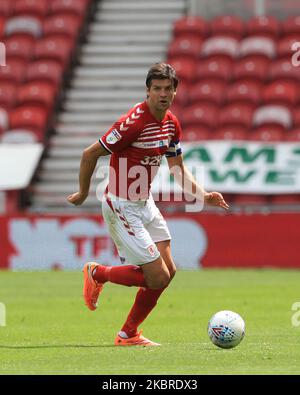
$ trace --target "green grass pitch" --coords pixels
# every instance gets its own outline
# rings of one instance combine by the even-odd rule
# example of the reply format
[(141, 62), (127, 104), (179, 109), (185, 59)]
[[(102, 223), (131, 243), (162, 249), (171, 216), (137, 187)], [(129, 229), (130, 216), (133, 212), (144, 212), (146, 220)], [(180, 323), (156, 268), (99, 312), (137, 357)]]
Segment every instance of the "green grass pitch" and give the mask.
[[(142, 325), (145, 336), (162, 343), (161, 347), (151, 348), (135, 347), (123, 348), (113, 346), (114, 337), (125, 319), (135, 297), (136, 289), (110, 284), (105, 285), (97, 312), (91, 312), (84, 306), (82, 296), (82, 272), (0, 272), (0, 300), (6, 307), (6, 326), (0, 326), (0, 374), (107, 374), (168, 374), (173, 375), (198, 374), (300, 374), (300, 326), (292, 326), (292, 305), (300, 300), (300, 271), (269, 270), (220, 270), (178, 271), (172, 283), (162, 296), (156, 308)], [(222, 350), (212, 344), (207, 335), (207, 322), (214, 313), (224, 309), (232, 310), (241, 314), (246, 323), (246, 336), (235, 349)]]

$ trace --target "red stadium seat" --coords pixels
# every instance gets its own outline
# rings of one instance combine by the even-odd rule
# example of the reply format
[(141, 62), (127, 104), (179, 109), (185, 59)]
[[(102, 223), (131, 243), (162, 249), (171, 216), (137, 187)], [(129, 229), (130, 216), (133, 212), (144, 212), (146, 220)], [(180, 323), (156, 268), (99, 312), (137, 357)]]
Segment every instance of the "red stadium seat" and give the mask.
[(224, 101), (226, 84), (225, 82), (218, 80), (211, 80), (202, 80), (197, 83), (192, 85), (189, 92), (190, 101), (193, 103), (200, 102), (211, 102), (215, 104), (220, 104)]
[(171, 107), (170, 108), (171, 111), (179, 120), (181, 123), (181, 116), (183, 111), (183, 107), (175, 101), (176, 99), (173, 102)]
[(80, 16), (84, 19), (85, 16), (87, 12), (89, 3), (91, 1), (87, 0), (52, 0), (50, 4), (50, 14), (72, 13), (76, 15)]
[(7, 17), (11, 14), (13, 10), (14, 4), (12, 1), (2, 0), (0, 2), (0, 15), (6, 17)]
[(4, 41), (6, 48), (6, 56), (9, 58), (22, 59), (20, 60), (28, 61), (32, 56), (33, 52), (34, 44), (33, 40), (29, 37), (25, 35), (26, 36), (14, 36), (6, 38)]
[(55, 97), (55, 91), (56, 91), (55, 87), (52, 83), (44, 81), (43, 82), (37, 81), (32, 81), (34, 82), (29, 82), (21, 86), (18, 91), (17, 98), (18, 105), (40, 105), (44, 107), (49, 111), (51, 111), (54, 103)]
[(291, 81), (300, 81), (300, 76), (299, 69), (293, 65), (290, 58), (286, 58), (282, 59), (279, 59), (275, 61), (270, 64), (269, 77), (271, 80), (282, 79), (280, 80)]
[(184, 127), (194, 128), (198, 128), (199, 126), (203, 127), (207, 127), (209, 129), (213, 129), (216, 125), (216, 119), (218, 110), (217, 106), (209, 104), (196, 104), (187, 108), (183, 114), (182, 113), (181, 121)]
[(287, 131), (284, 135), (284, 140), (290, 142), (300, 142), (300, 126), (298, 129), (294, 129), (290, 131)]
[(183, 57), (175, 57), (177, 58), (169, 59), (167, 62), (173, 66), (180, 80), (180, 81), (184, 81), (185, 83), (189, 83), (194, 80), (195, 76), (196, 66), (197, 62), (194, 60)]
[(256, 16), (247, 21), (246, 24), (247, 36), (261, 36), (269, 38), (274, 39), (276, 40), (279, 35), (280, 35), (281, 29), (279, 21), (275, 18), (271, 16)]
[(252, 79), (261, 81), (267, 78), (268, 74), (268, 70), (270, 62), (269, 60), (254, 56), (248, 58), (240, 60), (234, 64), (233, 71), (233, 77), (235, 80), (246, 79)]
[(199, 61), (196, 68), (195, 73), (196, 80), (209, 79), (218, 79), (223, 81), (227, 81), (231, 76), (232, 67), (233, 63), (231, 59), (218, 59), (210, 58)]
[(0, 107), (9, 108), (10, 108), (15, 104), (16, 98), (17, 87), (15, 83), (11, 81), (1, 81), (0, 86)]
[(269, 38), (261, 36), (254, 36), (252, 37), (247, 37), (242, 40), (240, 44), (240, 57), (244, 57), (256, 55), (257, 56), (268, 59), (273, 59), (276, 55), (276, 50), (275, 41)]
[(10, 114), (10, 129), (25, 129), (32, 130), (38, 133), (43, 133), (47, 126), (47, 119), (48, 115), (46, 109), (40, 106), (29, 106), (26, 105), (15, 108)]
[(236, 16), (224, 15), (216, 17), (210, 22), (212, 36), (213, 35), (221, 35), (231, 37), (238, 39), (239, 39), (243, 36), (245, 28), (244, 23), (241, 19)]
[(219, 117), (218, 121), (220, 127), (228, 126), (232, 126), (234, 125), (246, 128), (250, 128), (252, 122), (252, 118), (255, 106), (249, 103), (234, 103), (226, 106), (221, 109), (219, 113)]
[(14, 13), (14, 15), (31, 15), (36, 16), (42, 18), (47, 14), (49, 6), (49, 1), (47, 0), (15, 0)]
[(276, 50), (278, 59), (279, 58), (285, 58), (290, 61), (292, 57), (295, 52), (296, 51), (292, 49), (293, 44), (300, 41), (300, 34), (296, 35), (286, 36), (282, 38), (277, 42), (277, 46)]
[(169, 46), (168, 51), (168, 58), (171, 58), (179, 56), (191, 57), (192, 59), (196, 59), (200, 57), (201, 49), (203, 41), (200, 37), (196, 37), (191, 35), (187, 35), (183, 36), (179, 36), (179, 37), (174, 39)]
[(276, 80), (264, 87), (262, 98), (265, 103), (270, 103), (288, 106), (293, 106), (298, 102), (299, 98), (299, 92), (300, 84), (294, 81), (286, 81)]
[(250, 80), (239, 80), (228, 87), (226, 91), (226, 98), (228, 103), (239, 102), (249, 102), (255, 104), (259, 104), (261, 97), (262, 83), (258, 81)]
[(63, 67), (66, 67), (69, 63), (73, 45), (74, 45), (73, 41), (68, 38), (62, 37), (57, 37), (53, 38), (49, 37), (50, 38), (46, 37), (39, 40), (36, 44), (34, 50), (34, 55), (36, 60), (54, 60), (60, 62)]
[(5, 33), (7, 36), (20, 35), (27, 35), (33, 38), (39, 38), (42, 34), (42, 26), (41, 22), (37, 17), (33, 16), (14, 16), (7, 21), (5, 25)]
[(71, 14), (58, 14), (49, 17), (44, 21), (43, 28), (44, 36), (52, 36), (56, 35), (69, 37), (73, 39), (76, 39), (80, 31), (81, 19), (79, 16)]
[(26, 69), (26, 73), (25, 77), (26, 81), (49, 81), (58, 88), (62, 80), (63, 74), (63, 70), (61, 64), (58, 62), (50, 60), (37, 60), (36, 62), (30, 63)]
[(189, 100), (189, 91), (190, 89), (188, 84), (183, 81), (180, 81), (176, 91), (176, 95), (174, 101), (174, 103), (178, 104), (181, 107), (183, 107), (188, 104)]
[(175, 37), (177, 37), (181, 35), (192, 34), (196, 36), (194, 37), (204, 37), (208, 35), (209, 33), (209, 24), (202, 18), (198, 16), (184, 16), (186, 17), (181, 18), (174, 23), (173, 28), (173, 33)]
[(238, 57), (239, 49), (239, 43), (237, 39), (231, 37), (221, 36), (214, 36), (206, 39), (203, 43), (201, 52), (201, 56), (205, 58), (215, 56), (224, 57), (228, 58), (233, 59)]
[(265, 127), (257, 130), (251, 131), (251, 133), (249, 133), (249, 140), (252, 141), (276, 142), (280, 142), (284, 140), (284, 135), (283, 131), (278, 129)]
[(0, 130), (2, 130), (2, 131), (7, 129), (9, 125), (9, 111), (8, 113), (7, 109), (3, 108), (0, 107)]
[(248, 134), (246, 129), (242, 127), (232, 126), (233, 127), (229, 127), (219, 128), (213, 133), (211, 138), (215, 140), (233, 140), (244, 141), (248, 139)]
[(19, 144), (23, 144), (40, 142), (43, 140), (43, 136), (41, 132), (38, 136), (38, 134), (29, 130), (18, 129), (14, 130), (9, 130), (4, 133), (1, 137), (0, 142), (4, 144), (15, 144), (13, 143)]
[(187, 127), (184, 131), (182, 137), (183, 141), (190, 142), (198, 141), (209, 140), (211, 139), (211, 135), (210, 131), (207, 127), (203, 127), (199, 126), (197, 127)]
[(250, 205), (264, 205), (268, 204), (269, 199), (268, 196), (255, 194), (239, 194), (234, 197), (234, 204), (243, 206)]
[(6, 18), (4, 16), (0, 15), (0, 37), (1, 39), (4, 34), (4, 29), (6, 21)]
[(299, 127), (300, 129), (300, 106), (295, 106), (292, 112), (293, 118), (293, 122), (294, 126), (298, 128)]
[(300, 203), (300, 195), (298, 194), (284, 194), (282, 195), (275, 195), (271, 196), (271, 203), (277, 205), (299, 205)]
[(256, 127), (265, 125), (266, 126), (280, 125), (284, 128), (289, 130), (292, 125), (292, 116), (291, 112), (287, 107), (276, 105), (265, 105), (256, 109), (256, 110), (253, 116), (253, 126)]
[(0, 67), (0, 82), (5, 81), (9, 81), (17, 83), (21, 82), (24, 78), (26, 66), (26, 63), (20, 59), (7, 59), (6, 66), (4, 67)]
[(284, 35), (289, 35), (294, 34), (300, 37), (300, 16), (298, 15), (296, 16), (291, 16), (285, 19), (282, 23), (282, 30)]

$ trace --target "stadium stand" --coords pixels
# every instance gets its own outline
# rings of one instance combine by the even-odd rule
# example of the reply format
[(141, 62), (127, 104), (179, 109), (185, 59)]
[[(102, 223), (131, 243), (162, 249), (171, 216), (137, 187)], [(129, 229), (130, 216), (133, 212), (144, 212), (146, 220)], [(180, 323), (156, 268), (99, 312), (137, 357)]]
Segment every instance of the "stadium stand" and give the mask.
[[(180, 78), (180, 85), (172, 109), (178, 116), (184, 128), (183, 139), (187, 142), (210, 140), (236, 140), (278, 142), (298, 142), (300, 122), (299, 70), (291, 64), (291, 44), (300, 38), (300, 16), (258, 16), (246, 18), (236, 15), (219, 15), (208, 18), (197, 16), (187, 16), (187, 2), (183, 0), (155, 0), (150, 3), (133, 0), (129, 2), (85, 0), (17, 0), (13, 2), (0, 1), (0, 39), (5, 43), (7, 52), (7, 67), (0, 67), (0, 134), (2, 142), (42, 142), (47, 150), (30, 193), (31, 210), (62, 209), (69, 207), (64, 197), (76, 189), (79, 160), (83, 148), (95, 140), (124, 112), (133, 104), (144, 99), (144, 76), (150, 64), (164, 59), (174, 66)], [(288, 201), (283, 199), (262, 198), (245, 199), (232, 194), (233, 203), (250, 202), (267, 204)], [(83, 210), (98, 209), (99, 202), (93, 190)]]

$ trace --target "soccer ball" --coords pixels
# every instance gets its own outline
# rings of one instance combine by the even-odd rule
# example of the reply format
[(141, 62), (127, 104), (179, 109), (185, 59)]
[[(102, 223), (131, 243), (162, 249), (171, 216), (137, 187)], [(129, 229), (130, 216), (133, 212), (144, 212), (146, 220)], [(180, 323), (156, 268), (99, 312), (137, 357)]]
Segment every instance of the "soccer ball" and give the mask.
[(245, 323), (240, 315), (232, 311), (224, 310), (225, 311), (220, 311), (213, 315), (208, 324), (208, 334), (213, 344), (221, 348), (226, 348), (224, 349), (232, 348), (236, 346), (240, 343), (243, 338), (245, 334)]

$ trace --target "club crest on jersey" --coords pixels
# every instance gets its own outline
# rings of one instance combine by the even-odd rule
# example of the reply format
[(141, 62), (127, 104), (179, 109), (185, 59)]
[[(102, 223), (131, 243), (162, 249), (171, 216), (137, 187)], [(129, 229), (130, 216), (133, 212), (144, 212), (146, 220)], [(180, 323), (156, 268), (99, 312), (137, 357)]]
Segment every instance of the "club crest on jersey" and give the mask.
[(148, 249), (148, 251), (153, 258), (155, 255), (155, 249), (154, 245), (150, 245), (147, 249)]
[(120, 140), (121, 140), (122, 137), (119, 132), (115, 129), (113, 130), (107, 135), (106, 139), (107, 143), (111, 144), (115, 144), (116, 143)]

